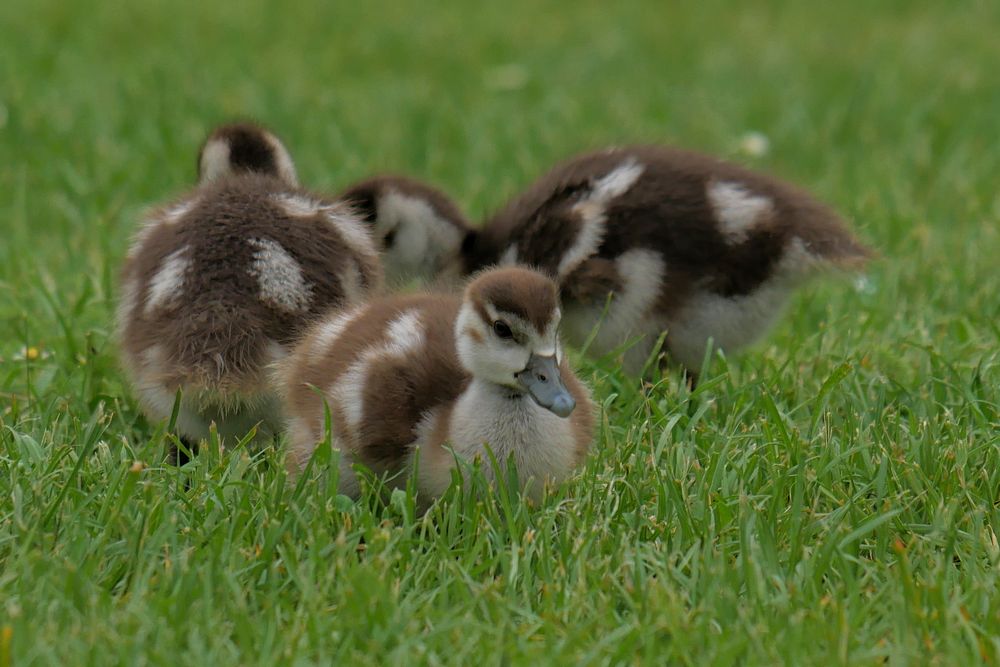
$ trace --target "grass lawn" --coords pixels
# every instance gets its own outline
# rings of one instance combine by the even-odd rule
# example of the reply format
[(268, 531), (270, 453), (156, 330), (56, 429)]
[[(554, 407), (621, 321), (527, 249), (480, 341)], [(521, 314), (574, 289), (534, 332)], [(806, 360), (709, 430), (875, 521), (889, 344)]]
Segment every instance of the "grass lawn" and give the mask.
[[(0, 4), (0, 667), (12, 664), (589, 664), (963, 664), (1000, 661), (1000, 211), (998, 127), (1000, 116), (1000, 4), (993, 2), (553, 2), (513, 0), (479, 6), (410, 0), (236, 4), (185, 0), (93, 3), (76, 0), (8, 0)], [(296, 489), (286, 486), (279, 452), (206, 451), (184, 470), (165, 465), (164, 425), (144, 422), (117, 366), (112, 327), (116, 271), (142, 209), (192, 184), (197, 145), (214, 122), (250, 115), (272, 126), (287, 142), (307, 186), (332, 189), (376, 170), (402, 170), (443, 185), (479, 218), (561, 156), (610, 143), (653, 139), (716, 152), (803, 183), (843, 212), (882, 255), (865, 277), (822, 281), (803, 289), (771, 337), (739, 357), (716, 357), (694, 394), (674, 374), (644, 393), (608, 360), (580, 364), (604, 407), (599, 437), (585, 470), (535, 508), (502, 491), (495, 502), (463, 500), (460, 490), (421, 519), (404, 493), (382, 507), (337, 496), (323, 460)], [(771, 149), (764, 155), (740, 154), (748, 132), (764, 133)]]

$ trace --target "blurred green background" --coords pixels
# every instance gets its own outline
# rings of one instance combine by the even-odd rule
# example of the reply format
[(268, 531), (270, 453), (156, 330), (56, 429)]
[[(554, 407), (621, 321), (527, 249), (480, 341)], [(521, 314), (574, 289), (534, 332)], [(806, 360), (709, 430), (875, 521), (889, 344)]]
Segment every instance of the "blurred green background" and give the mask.
[[(0, 472), (0, 621), (0, 667), (17, 657), (44, 662), (255, 663), (379, 657), (433, 664), (469, 659), (604, 664), (637, 660), (678, 662), (963, 664), (997, 658), (998, 386), (1000, 382), (1000, 150), (1000, 2), (658, 2), (266, 2), (5, 0), (0, 6)], [(610, 368), (583, 369), (609, 410), (594, 463), (561, 500), (511, 519), (485, 515), (457, 518), (439, 535), (418, 520), (338, 504), (320, 493), (290, 506), (269, 462), (209, 461), (184, 485), (170, 469), (150, 468), (139, 487), (121, 471), (162, 447), (158, 429), (140, 420), (116, 366), (111, 328), (117, 267), (143, 209), (193, 184), (197, 146), (214, 124), (236, 118), (256, 118), (286, 140), (305, 186), (333, 190), (378, 170), (400, 171), (441, 185), (478, 220), (558, 159), (604, 144), (656, 141), (710, 151), (794, 180), (839, 209), (881, 254), (863, 279), (825, 282), (805, 290), (771, 337), (723, 370), (723, 382), (692, 398), (679, 387), (644, 398)]]

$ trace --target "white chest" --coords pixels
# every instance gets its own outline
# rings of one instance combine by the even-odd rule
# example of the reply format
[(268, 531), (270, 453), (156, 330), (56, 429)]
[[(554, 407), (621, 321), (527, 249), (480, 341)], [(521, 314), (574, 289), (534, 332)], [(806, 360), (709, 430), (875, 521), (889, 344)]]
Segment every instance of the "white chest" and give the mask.
[(529, 398), (510, 399), (508, 390), (483, 383), (473, 382), (459, 399), (452, 413), (449, 426), (449, 441), (458, 455), (469, 460), (481, 455), (487, 477), (494, 477), (486, 452), (488, 446), (502, 467), (511, 457), (515, 463), (521, 483), (532, 497), (539, 497), (545, 481), (558, 482), (568, 475), (575, 463), (576, 444), (570, 419), (560, 417), (540, 407)]

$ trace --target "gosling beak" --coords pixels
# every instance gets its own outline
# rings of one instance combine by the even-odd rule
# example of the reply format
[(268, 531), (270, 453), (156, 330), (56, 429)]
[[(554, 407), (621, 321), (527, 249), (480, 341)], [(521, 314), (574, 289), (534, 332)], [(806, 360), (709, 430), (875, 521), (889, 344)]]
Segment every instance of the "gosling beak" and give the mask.
[(569, 416), (575, 408), (575, 400), (562, 382), (555, 356), (540, 356), (532, 353), (525, 368), (515, 376), (522, 388), (530, 394), (537, 404), (564, 418)]

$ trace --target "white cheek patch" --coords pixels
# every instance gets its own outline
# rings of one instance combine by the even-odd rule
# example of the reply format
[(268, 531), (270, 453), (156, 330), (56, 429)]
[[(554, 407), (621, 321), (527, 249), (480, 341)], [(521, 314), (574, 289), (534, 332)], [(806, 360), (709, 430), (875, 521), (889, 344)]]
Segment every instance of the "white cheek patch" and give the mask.
[(279, 178), (286, 183), (293, 186), (298, 186), (297, 174), (290, 155), (285, 147), (274, 135), (267, 133), (265, 139), (272, 149), (274, 155)]
[(184, 246), (169, 255), (162, 263), (150, 282), (144, 311), (148, 314), (173, 301), (183, 289), (186, 275), (190, 267), (190, 261), (187, 256), (189, 250), (189, 246)]
[(731, 244), (739, 243), (745, 240), (750, 230), (768, 219), (773, 211), (773, 201), (764, 195), (755, 195), (744, 186), (738, 183), (721, 181), (711, 183), (707, 190), (707, 198), (712, 207), (721, 232)]
[(388, 274), (397, 282), (405, 282), (415, 277), (425, 275), (425, 262), (429, 264), (427, 256), (430, 251), (428, 247), (429, 243), (426, 229), (410, 222), (397, 225), (394, 242), (385, 252), (385, 267)]
[(280, 244), (270, 239), (252, 238), (247, 241), (255, 249), (251, 266), (247, 272), (257, 280), (260, 291), (259, 295), (262, 300), (287, 312), (292, 313), (302, 312), (307, 308), (312, 298), (312, 289), (305, 279), (300, 265)]
[[(514, 375), (526, 367), (530, 354), (529, 347), (500, 339), (494, 334), (490, 325), (484, 322), (471, 304), (465, 303), (461, 307), (455, 326), (455, 336), (458, 357), (464, 369), (479, 379), (505, 386), (512, 386)], [(508, 322), (513, 330), (525, 332), (531, 329), (519, 318), (507, 313), (498, 313), (492, 304), (484, 304), (490, 322), (500, 319)], [(479, 341), (465, 332), (471, 328), (481, 334), (483, 340)]]
[[(479, 324), (479, 318), (470, 304), (463, 303), (455, 322), (454, 336), (456, 343), (456, 352), (463, 367), (469, 369), (475, 360), (476, 346), (472, 338), (464, 333), (468, 329), (479, 331), (483, 333)], [(484, 338), (490, 334), (485, 333)]]
[(230, 155), (230, 148), (227, 142), (221, 139), (213, 139), (204, 147), (201, 158), (201, 175), (200, 182), (203, 183), (216, 179), (231, 172)]
[(356, 261), (347, 261), (346, 264), (339, 273), (339, 277), (344, 297), (345, 305), (360, 303), (364, 298), (366, 292), (363, 281), (362, 271), (359, 265)]
[(581, 218), (582, 226), (573, 244), (564, 255), (559, 264), (557, 272), (560, 277), (564, 277), (574, 270), (581, 262), (591, 256), (599, 249), (605, 235), (606, 211), (608, 203), (615, 198), (627, 192), (635, 183), (643, 173), (644, 167), (633, 158), (629, 158), (613, 170), (596, 182), (586, 197), (573, 206), (573, 211)]
[(377, 228), (382, 233), (395, 229), (397, 233), (393, 246), (387, 253), (391, 266), (386, 268), (397, 277), (403, 279), (416, 277), (429, 279), (442, 267), (458, 255), (463, 233), (454, 224), (438, 215), (434, 208), (425, 200), (390, 190), (377, 200)]

